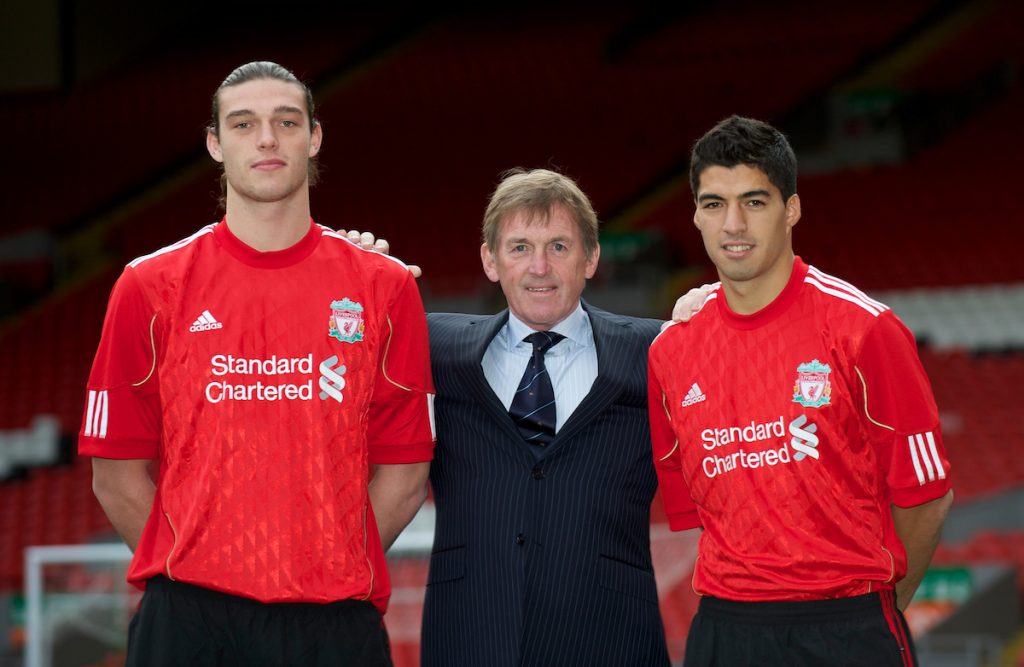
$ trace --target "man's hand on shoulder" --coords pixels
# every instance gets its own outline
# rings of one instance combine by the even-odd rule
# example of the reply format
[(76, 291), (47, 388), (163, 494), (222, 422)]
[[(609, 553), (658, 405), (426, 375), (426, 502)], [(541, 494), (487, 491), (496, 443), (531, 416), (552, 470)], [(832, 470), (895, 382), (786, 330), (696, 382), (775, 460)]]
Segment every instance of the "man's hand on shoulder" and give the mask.
[(686, 294), (677, 299), (672, 312), (672, 320), (662, 325), (662, 331), (673, 323), (689, 321), (696, 312), (702, 307), (708, 296), (714, 289), (713, 285), (709, 284), (704, 284), (702, 286), (690, 289)]
[[(377, 239), (372, 233), (365, 231), (338, 229), (338, 233), (346, 236), (348, 240), (366, 250), (378, 252), (385, 255), (390, 255), (390, 246), (387, 240), (383, 238)], [(422, 274), (421, 268), (417, 265), (407, 264), (407, 268), (414, 278), (419, 278)]]

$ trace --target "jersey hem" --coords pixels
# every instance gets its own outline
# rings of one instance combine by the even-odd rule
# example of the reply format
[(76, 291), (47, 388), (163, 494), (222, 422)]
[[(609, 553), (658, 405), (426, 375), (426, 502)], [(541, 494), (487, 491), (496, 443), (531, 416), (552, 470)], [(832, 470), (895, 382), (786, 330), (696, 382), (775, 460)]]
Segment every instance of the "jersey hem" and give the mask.
[(376, 449), (371, 448), (368, 454), (368, 460), (370, 464), (407, 464), (433, 461), (434, 442), (430, 441), (405, 445), (389, 445)]
[(942, 480), (919, 487), (904, 489), (891, 489), (891, 495), (893, 504), (904, 508), (913, 507), (927, 503), (940, 498), (946, 494), (952, 487), (951, 480)]
[(670, 530), (675, 531), (687, 530), (701, 526), (699, 516), (696, 510), (675, 514), (667, 514)]
[(78, 451), (79, 456), (124, 460), (135, 459), (156, 459), (158, 451), (158, 444), (154, 441), (140, 440), (100, 439), (87, 436), (79, 436)]

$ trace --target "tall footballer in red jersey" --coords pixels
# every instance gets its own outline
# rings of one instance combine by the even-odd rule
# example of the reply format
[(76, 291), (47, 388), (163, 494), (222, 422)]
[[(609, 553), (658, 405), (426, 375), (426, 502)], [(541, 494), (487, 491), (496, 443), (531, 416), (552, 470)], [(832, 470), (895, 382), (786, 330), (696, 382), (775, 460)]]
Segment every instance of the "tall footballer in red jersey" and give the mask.
[[(94, 489), (110, 520), (134, 552), (128, 579), (147, 588), (129, 634), (129, 665), (215, 664), (224, 659), (241, 664), (391, 664), (381, 620), (390, 591), (383, 553), (422, 504), (433, 447), (432, 394), (425, 316), (414, 279), (399, 261), (363, 249), (310, 219), (308, 191), (322, 137), (308, 89), (279, 64), (256, 62), (237, 68), (217, 90), (207, 144), (213, 158), (224, 165), (225, 219), (171, 246), (130, 262), (114, 287), (90, 380), (79, 449), (94, 458)], [(155, 460), (156, 484), (148, 471)]]
[(943, 450), (938, 412), (912, 336), (890, 309), (843, 281), (806, 264), (792, 252), (792, 230), (802, 215), (796, 188), (796, 160), (784, 136), (766, 123), (733, 116), (716, 126), (695, 144), (690, 175), (697, 206), (694, 220), (722, 280), (690, 323), (669, 326), (651, 346), (649, 369), (649, 398), (654, 457), (672, 529), (702, 528), (693, 589), (703, 596), (688, 639), (686, 665), (739, 664), (783, 665), (850, 664), (911, 665), (916, 660), (902, 614), (927, 568), (952, 497), (949, 463)]

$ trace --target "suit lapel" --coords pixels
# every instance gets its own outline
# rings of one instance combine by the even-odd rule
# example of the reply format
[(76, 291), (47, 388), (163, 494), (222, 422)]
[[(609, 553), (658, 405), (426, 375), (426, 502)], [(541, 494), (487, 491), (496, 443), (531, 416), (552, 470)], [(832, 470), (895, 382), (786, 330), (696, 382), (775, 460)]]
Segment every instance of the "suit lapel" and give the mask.
[(469, 391), (480, 398), (480, 404), (501, 431), (503, 436), (495, 439), (501, 446), (514, 451), (514, 456), (532, 465), (532, 455), (515, 424), (487, 381), (480, 363), (488, 346), (508, 319), (507, 309), (493, 316), (483, 316), (469, 321), (463, 333), (460, 347), (466, 351), (461, 356), (456, 372)]
[(618, 398), (624, 389), (627, 370), (634, 361), (628, 353), (631, 349), (626, 333), (629, 321), (621, 317), (593, 307), (583, 301), (583, 306), (590, 318), (598, 360), (598, 375), (591, 389), (558, 433), (554, 441), (547, 447), (546, 456), (558, 449), (561, 444), (587, 425), (599, 414)]

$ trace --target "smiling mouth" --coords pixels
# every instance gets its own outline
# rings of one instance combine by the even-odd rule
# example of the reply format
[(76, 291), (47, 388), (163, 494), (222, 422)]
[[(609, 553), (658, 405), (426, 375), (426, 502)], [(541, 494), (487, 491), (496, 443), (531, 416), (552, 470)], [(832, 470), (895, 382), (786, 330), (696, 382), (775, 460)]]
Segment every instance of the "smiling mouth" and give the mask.
[(552, 291), (556, 288), (553, 287), (527, 287), (525, 291), (536, 293), (542, 293)]
[(731, 252), (745, 252), (751, 250), (754, 246), (751, 244), (727, 244), (722, 246), (726, 251)]

